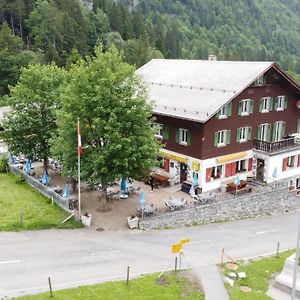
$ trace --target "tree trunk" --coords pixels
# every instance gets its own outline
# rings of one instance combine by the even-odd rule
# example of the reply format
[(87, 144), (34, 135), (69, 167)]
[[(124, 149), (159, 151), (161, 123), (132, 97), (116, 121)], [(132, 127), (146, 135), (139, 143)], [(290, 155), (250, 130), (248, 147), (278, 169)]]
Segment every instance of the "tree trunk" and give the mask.
[(43, 167), (45, 172), (46, 172), (47, 176), (48, 174), (48, 157), (44, 157)]
[(102, 189), (105, 197), (104, 198), (105, 203), (104, 201), (104, 207), (107, 207), (107, 205), (109, 198), (108, 200), (107, 188), (107, 184), (103, 184), (102, 182)]

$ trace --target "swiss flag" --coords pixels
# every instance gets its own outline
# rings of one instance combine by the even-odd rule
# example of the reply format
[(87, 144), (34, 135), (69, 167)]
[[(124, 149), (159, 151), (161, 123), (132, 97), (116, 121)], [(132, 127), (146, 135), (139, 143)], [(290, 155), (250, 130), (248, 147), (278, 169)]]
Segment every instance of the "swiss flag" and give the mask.
[(82, 153), (81, 137), (80, 130), (80, 123), (78, 118), (77, 130), (78, 140), (78, 156), (80, 157)]

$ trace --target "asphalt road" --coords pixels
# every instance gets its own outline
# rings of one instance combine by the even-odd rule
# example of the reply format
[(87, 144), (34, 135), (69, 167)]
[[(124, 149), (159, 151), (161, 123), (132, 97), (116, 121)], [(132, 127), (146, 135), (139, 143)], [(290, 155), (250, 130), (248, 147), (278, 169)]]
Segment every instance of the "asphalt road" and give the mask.
[(53, 288), (58, 289), (116, 279), (125, 279), (127, 266), (130, 266), (131, 276), (168, 269), (173, 266), (174, 256), (171, 252), (171, 245), (178, 243), (181, 239), (190, 238), (191, 242), (184, 246), (185, 256), (182, 263), (182, 267), (195, 268), (220, 262), (221, 250), (225, 247), (225, 252), (234, 259), (240, 259), (275, 252), (279, 241), (281, 250), (295, 247), (297, 234), (299, 211), (286, 214), (224, 223), (212, 224), (187, 228), (150, 231), (98, 232), (86, 229), (66, 230), (54, 230), (32, 231), (16, 233), (0, 233), (0, 298), (18, 296), (31, 293), (36, 293), (48, 290), (48, 277), (51, 277)]

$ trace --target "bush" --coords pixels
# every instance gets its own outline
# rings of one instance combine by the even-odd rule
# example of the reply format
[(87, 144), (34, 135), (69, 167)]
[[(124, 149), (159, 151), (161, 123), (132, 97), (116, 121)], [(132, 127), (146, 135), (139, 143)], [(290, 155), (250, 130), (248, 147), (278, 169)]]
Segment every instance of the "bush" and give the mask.
[(3, 155), (1, 156), (0, 157), (0, 173), (4, 173), (8, 171), (8, 163), (7, 159), (8, 161), (7, 155)]

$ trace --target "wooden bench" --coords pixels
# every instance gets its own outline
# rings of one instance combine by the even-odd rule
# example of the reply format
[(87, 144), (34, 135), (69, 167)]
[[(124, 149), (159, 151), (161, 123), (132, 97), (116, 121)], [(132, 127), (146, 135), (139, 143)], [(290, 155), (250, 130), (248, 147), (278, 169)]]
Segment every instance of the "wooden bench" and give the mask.
[(233, 194), (239, 194), (247, 192), (252, 192), (253, 186), (249, 185), (251, 184), (246, 184), (246, 185), (240, 188), (238, 188), (235, 190), (231, 190), (230, 193)]

